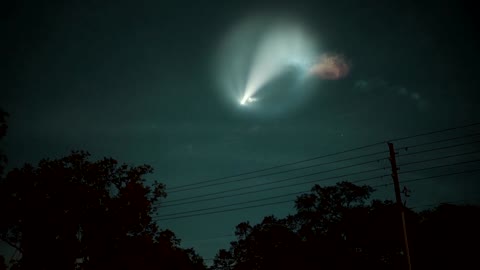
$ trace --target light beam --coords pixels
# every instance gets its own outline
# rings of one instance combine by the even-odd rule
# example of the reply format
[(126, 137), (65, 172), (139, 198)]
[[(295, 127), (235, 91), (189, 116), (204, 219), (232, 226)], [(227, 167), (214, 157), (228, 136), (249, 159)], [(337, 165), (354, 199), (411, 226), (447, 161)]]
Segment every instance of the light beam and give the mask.
[(314, 43), (305, 32), (298, 24), (291, 22), (284, 22), (273, 24), (263, 36), (257, 47), (253, 57), (253, 61), (249, 71), (243, 97), (241, 103), (242, 105), (266, 84), (278, 76), (289, 67), (302, 67), (312, 59), (315, 55)]

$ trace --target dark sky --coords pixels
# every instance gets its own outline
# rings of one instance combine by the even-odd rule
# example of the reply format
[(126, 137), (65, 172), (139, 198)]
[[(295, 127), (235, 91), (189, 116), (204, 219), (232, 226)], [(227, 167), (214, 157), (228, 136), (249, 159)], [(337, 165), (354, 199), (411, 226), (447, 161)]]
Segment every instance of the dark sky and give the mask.
[[(473, 6), (456, 1), (295, 1), (289, 4), (254, 1), (92, 1), (11, 1), (2, 20), (2, 51), (5, 67), (1, 89), (0, 104), (9, 114), (9, 132), (4, 144), (11, 167), (49, 157), (59, 157), (77, 149), (88, 150), (96, 159), (107, 155), (132, 164), (151, 164), (155, 169), (154, 177), (171, 187), (263, 168), (403, 136), (477, 122), (479, 118), (479, 43)], [(253, 14), (273, 14), (287, 11), (302, 19), (316, 34), (323, 49), (345, 55), (353, 65), (350, 74), (342, 80), (320, 82), (308, 98), (289, 112), (268, 116), (241, 111), (219, 93), (211, 63), (222, 40), (234, 24)], [(183, 219), (165, 221), (159, 226), (174, 230), (186, 246), (193, 246), (206, 258), (211, 258), (219, 248), (227, 248), (235, 225), (244, 220), (257, 222), (267, 214), (286, 215), (294, 204), (282, 205)], [(411, 185), (413, 205), (460, 199), (479, 201), (478, 183), (447, 180), (440, 182)], [(188, 205), (175, 210), (182, 211), (265, 197), (265, 193), (235, 199)], [(239, 183), (180, 193), (171, 193), (171, 199), (240, 186)], [(475, 132), (474, 127), (457, 133), (443, 134), (448, 137)], [(378, 196), (393, 196), (392, 190)], [(289, 192), (284, 190), (267, 194), (273, 195)], [(388, 150), (383, 144), (375, 150)], [(308, 189), (308, 185), (291, 191)], [(164, 213), (175, 212), (173, 206)], [(410, 140), (411, 145), (420, 141)]]

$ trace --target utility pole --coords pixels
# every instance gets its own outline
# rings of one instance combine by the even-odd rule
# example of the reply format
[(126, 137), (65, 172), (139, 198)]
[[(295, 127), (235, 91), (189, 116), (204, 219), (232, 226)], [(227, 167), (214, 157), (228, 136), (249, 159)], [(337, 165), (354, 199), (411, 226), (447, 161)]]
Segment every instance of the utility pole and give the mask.
[(398, 170), (396, 162), (395, 154), (395, 150), (393, 144), (394, 143), (388, 143), (390, 155), (389, 159), (391, 164), (392, 172), (392, 176), (394, 184), (397, 208), (399, 209), (401, 216), (403, 232), (404, 244), (404, 248), (407, 261), (407, 270), (411, 270), (411, 262), (409, 248), (406, 228), (405, 215), (404, 207), (402, 203), (400, 188), (398, 176)]

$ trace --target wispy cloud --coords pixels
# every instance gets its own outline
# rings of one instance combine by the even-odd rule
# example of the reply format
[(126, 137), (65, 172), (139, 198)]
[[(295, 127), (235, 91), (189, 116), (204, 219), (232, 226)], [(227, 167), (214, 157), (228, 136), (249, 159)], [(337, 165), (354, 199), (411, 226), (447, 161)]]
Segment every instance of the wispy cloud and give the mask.
[(357, 80), (354, 84), (355, 89), (363, 92), (374, 93), (378, 93), (381, 91), (388, 91), (388, 92), (403, 98), (409, 99), (410, 101), (415, 103), (415, 104), (419, 110), (425, 110), (429, 108), (429, 103), (425, 97), (417, 91), (409, 89), (403, 86), (390, 83), (382, 79), (371, 79), (369, 80)]
[(314, 75), (326, 80), (336, 80), (346, 77), (350, 70), (350, 65), (344, 56), (340, 55), (332, 54), (324, 54), (320, 59), (320, 61), (311, 67), (309, 72)]

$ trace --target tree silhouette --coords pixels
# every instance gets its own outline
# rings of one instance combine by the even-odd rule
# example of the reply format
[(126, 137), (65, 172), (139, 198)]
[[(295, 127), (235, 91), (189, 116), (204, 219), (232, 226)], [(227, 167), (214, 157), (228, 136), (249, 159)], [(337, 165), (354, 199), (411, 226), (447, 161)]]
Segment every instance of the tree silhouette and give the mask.
[(417, 233), (418, 235), (414, 246), (412, 258), (412, 264), (422, 269), (470, 269), (475, 265), (479, 265), (478, 253), (479, 251), (478, 243), (480, 243), (480, 207), (471, 205), (461, 205), (443, 204), (433, 209), (420, 213), (422, 219)]
[[(348, 182), (342, 182), (332, 186), (323, 187), (316, 185), (309, 192), (298, 197), (295, 203), (297, 212), (280, 220), (272, 216), (266, 216), (260, 224), (252, 225), (248, 222), (242, 222), (235, 228), (237, 240), (232, 242), (228, 250), (222, 249), (215, 257), (212, 269), (232, 270), (245, 269), (405, 269), (406, 262), (402, 244), (403, 239), (401, 221), (397, 206), (391, 201), (368, 200), (373, 189), (367, 186), (357, 186)], [(417, 213), (407, 208), (405, 212), (413, 265), (420, 269), (465, 269), (472, 265), (478, 265), (477, 255), (480, 238), (480, 206), (458, 206), (445, 204), (431, 210)]]
[(21, 252), (21, 258), (16, 265), (19, 269), (159, 269), (204, 269), (203, 260), (192, 250), (184, 250), (179, 247), (179, 241), (171, 231), (161, 231), (152, 219), (151, 214), (156, 210), (155, 203), (165, 196), (164, 185), (157, 182), (148, 185), (144, 176), (153, 172), (149, 165), (135, 166), (119, 164), (115, 159), (107, 158), (93, 162), (89, 160), (90, 155), (85, 152), (74, 152), (69, 156), (54, 160), (43, 159), (36, 168), (28, 164), (19, 169), (15, 169), (8, 173), (0, 185), (0, 210), (2, 214), (2, 221), (0, 225), (0, 238)]
[(4, 256), (0, 255), (0, 270), (6, 270), (7, 268), (7, 267)]
[(363, 204), (373, 190), (367, 186), (357, 186), (348, 182), (341, 182), (334, 186), (326, 187), (315, 185), (310, 193), (299, 196), (296, 201), (297, 213), (282, 219), (278, 219), (272, 216), (265, 217), (261, 223), (253, 226), (246, 222), (240, 223), (236, 228), (237, 241), (232, 242), (229, 251), (223, 250), (214, 259), (213, 269), (316, 269), (320, 267), (346, 269), (348, 259), (354, 259), (347, 243), (353, 243), (354, 237), (345, 238), (350, 228), (345, 221), (362, 212), (359, 210), (369, 211)]
[(213, 261), (213, 265), (210, 269), (227, 270), (234, 269), (235, 260), (232, 255), (232, 252), (228, 251), (224, 249), (220, 249), (218, 253), (216, 255)]
[(367, 186), (358, 186), (348, 182), (341, 182), (333, 186), (322, 187), (316, 184), (311, 190), (311, 193), (301, 195), (297, 199), (295, 203), (297, 209), (296, 220), (300, 222), (299, 232), (301, 236), (307, 238), (321, 236), (331, 231), (333, 226), (339, 223), (349, 211), (358, 207), (363, 207), (366, 199), (368, 199), (373, 189)]
[(393, 210), (394, 204), (388, 201), (374, 201), (369, 204), (366, 203), (374, 189), (368, 186), (358, 186), (349, 182), (340, 182), (333, 186), (322, 187), (317, 185), (313, 187), (310, 193), (299, 196), (296, 201), (297, 212), (294, 219), (297, 223), (297, 232), (304, 241), (303, 252), (307, 264), (311, 266), (321, 266), (327, 269), (356, 269), (360, 268), (379, 269), (396, 269), (402, 265), (401, 246), (401, 239), (396, 231), (400, 232), (400, 216)]

